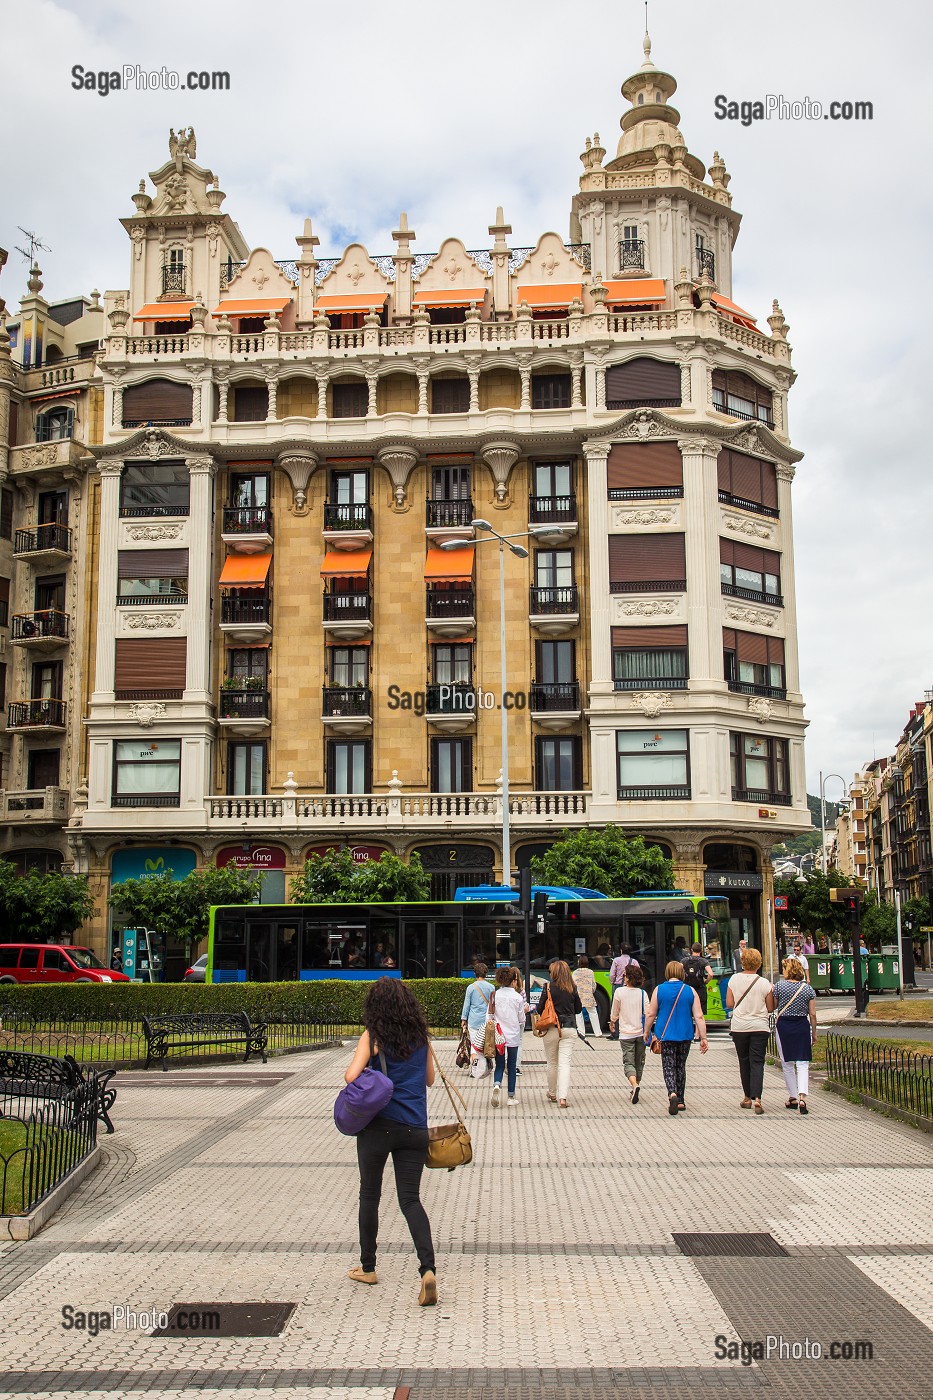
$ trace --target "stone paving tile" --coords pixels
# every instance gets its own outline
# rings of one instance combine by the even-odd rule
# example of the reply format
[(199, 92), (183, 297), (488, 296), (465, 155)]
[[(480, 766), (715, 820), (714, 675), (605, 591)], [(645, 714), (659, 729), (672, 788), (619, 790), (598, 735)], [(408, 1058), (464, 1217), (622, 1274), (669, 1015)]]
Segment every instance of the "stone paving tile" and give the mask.
[(933, 1331), (933, 1259), (928, 1255), (902, 1255), (898, 1257), (878, 1255), (851, 1256), (851, 1261), (895, 1300)]
[(933, 1170), (902, 1170), (894, 1178), (885, 1166), (869, 1168), (787, 1172), (788, 1193), (776, 1209), (769, 1229), (784, 1244), (813, 1244), (863, 1246), (875, 1242), (882, 1244), (930, 1245), (933, 1214)]
[[(305, 1386), (276, 1386), (274, 1392), (278, 1400), (393, 1400), (395, 1387), (364, 1387), (360, 1388)], [(228, 1400), (233, 1393), (240, 1400), (266, 1400), (270, 1393), (270, 1388), (254, 1386), (218, 1389), (198, 1387), (167, 1388), (146, 1385), (145, 1393), (148, 1400)], [(47, 1386), (41, 1393), (50, 1400), (57, 1396), (72, 1397), (79, 1392), (83, 1400), (113, 1400), (114, 1390), (81, 1389), (77, 1392), (71, 1387), (62, 1390)], [(23, 1394), (21, 1390), (9, 1391), (0, 1384), (0, 1396), (11, 1394)]]

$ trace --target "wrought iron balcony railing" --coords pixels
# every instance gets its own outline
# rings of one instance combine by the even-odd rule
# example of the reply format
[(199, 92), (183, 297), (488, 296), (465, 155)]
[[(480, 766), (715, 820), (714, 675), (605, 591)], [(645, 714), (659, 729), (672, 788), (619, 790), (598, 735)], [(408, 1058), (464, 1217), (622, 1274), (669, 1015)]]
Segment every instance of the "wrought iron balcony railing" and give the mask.
[(372, 716), (372, 692), (370, 688), (359, 686), (332, 686), (323, 686), (323, 716), (328, 717), (343, 717)]
[(730, 691), (736, 693), (786, 700), (786, 688), (762, 685), (730, 679), (727, 684)]
[(244, 690), (222, 689), (220, 695), (219, 713), (221, 718), (230, 719), (269, 719), (270, 693), (265, 690)]
[(65, 641), (69, 636), (70, 616), (53, 608), (26, 614), (13, 616), (11, 634), (13, 641), (27, 641), (37, 639), (55, 639)]
[(761, 503), (748, 500), (727, 492), (720, 490), (717, 497), (721, 503), (745, 510), (750, 511), (772, 518), (779, 518), (779, 510)]
[(770, 806), (792, 806), (792, 797), (790, 793), (783, 793), (766, 790), (762, 790), (732, 787), (732, 801)]
[(367, 592), (352, 592), (334, 591), (323, 594), (323, 620), (333, 622), (370, 620), (372, 611), (372, 596)]
[(529, 588), (529, 615), (534, 616), (577, 613), (579, 609), (578, 589), (576, 585), (535, 587)]
[(690, 800), (691, 790), (689, 785), (659, 785), (657, 786), (619, 786), (618, 791), (618, 800)]
[(272, 515), (271, 508), (267, 506), (249, 507), (230, 506), (223, 509), (223, 532), (230, 534), (272, 534)]
[(459, 589), (430, 588), (426, 589), (426, 616), (433, 619), (454, 618), (465, 618), (474, 616), (475, 596), (473, 588)]
[[(162, 294), (185, 294), (187, 287), (186, 269), (184, 265), (164, 263), (162, 267)], [(171, 306), (166, 309), (171, 312)]]
[(271, 601), (269, 597), (259, 595), (251, 598), (223, 597), (221, 604), (221, 623), (245, 625), (254, 624), (264, 624), (270, 622)]
[(62, 553), (70, 554), (72, 549), (72, 531), (66, 527), (58, 524), (43, 524), (33, 528), (20, 529), (15, 532), (13, 553), (17, 555), (48, 550), (55, 550)]
[(688, 689), (688, 678), (683, 676), (653, 677), (615, 677), (614, 682), (614, 690), (619, 691), (639, 691), (650, 690), (654, 691), (683, 690)]
[(469, 526), (474, 517), (474, 506), (471, 499), (427, 499), (426, 504), (426, 527), (431, 528), (464, 528)]
[(738, 597), (745, 600), (779, 607), (783, 607), (783, 596), (779, 593), (773, 593), (752, 589), (723, 582), (721, 586), (722, 595)]
[(580, 688), (577, 680), (561, 683), (533, 683), (530, 688), (529, 709), (533, 712), (542, 712), (563, 713), (580, 710)]
[(571, 493), (565, 495), (547, 496), (529, 496), (529, 524), (548, 523), (572, 523), (577, 521), (577, 507), (575, 494)]
[(645, 270), (645, 241), (640, 238), (619, 240), (619, 260), (620, 270)]
[(610, 581), (610, 593), (672, 592), (681, 592), (686, 590), (686, 579), (650, 580)]
[(462, 715), (469, 718), (476, 714), (476, 692), (472, 684), (463, 682), (429, 684), (426, 688), (426, 714), (431, 715)]
[(342, 530), (372, 530), (372, 512), (369, 503), (353, 503), (333, 504), (329, 503), (324, 505), (324, 529), (333, 531)]
[(696, 255), (697, 272), (700, 277), (707, 275), (711, 281), (715, 281), (716, 275), (716, 256), (714, 250), (697, 248)]
[(67, 712), (67, 704), (58, 698), (36, 698), (31, 700), (11, 703), (8, 708), (8, 725), (9, 729), (38, 728), (65, 728)]

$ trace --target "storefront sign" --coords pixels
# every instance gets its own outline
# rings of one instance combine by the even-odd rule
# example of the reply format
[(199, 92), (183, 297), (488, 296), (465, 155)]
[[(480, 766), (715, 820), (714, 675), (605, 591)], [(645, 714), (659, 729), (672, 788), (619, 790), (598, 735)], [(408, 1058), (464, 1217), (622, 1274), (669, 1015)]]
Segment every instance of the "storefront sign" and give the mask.
[(216, 863), (218, 868), (232, 866), (237, 869), (252, 870), (273, 870), (284, 869), (286, 865), (286, 854), (282, 849), (271, 846), (259, 845), (251, 845), (245, 849), (241, 845), (222, 848), (217, 852)]
[(774, 907), (775, 911), (787, 911), (789, 907), (789, 901), (787, 896), (775, 896), (774, 901)]
[(704, 891), (709, 894), (716, 893), (725, 893), (730, 890), (735, 891), (761, 892), (763, 887), (763, 876), (759, 873), (725, 872), (706, 871), (704, 878)]
[(182, 879), (195, 869), (196, 861), (195, 853), (188, 849), (172, 847), (160, 847), (148, 848), (140, 847), (116, 851), (112, 856), (111, 867), (111, 884), (115, 885), (130, 879), (144, 879), (166, 874), (170, 870), (175, 881)]
[[(350, 851), (354, 863), (363, 864), (369, 861), (378, 861), (385, 852), (385, 848), (367, 845), (351, 845), (347, 847)], [(343, 845), (336, 843), (310, 847), (306, 853), (306, 859), (314, 855), (323, 856), (332, 851), (343, 849)]]

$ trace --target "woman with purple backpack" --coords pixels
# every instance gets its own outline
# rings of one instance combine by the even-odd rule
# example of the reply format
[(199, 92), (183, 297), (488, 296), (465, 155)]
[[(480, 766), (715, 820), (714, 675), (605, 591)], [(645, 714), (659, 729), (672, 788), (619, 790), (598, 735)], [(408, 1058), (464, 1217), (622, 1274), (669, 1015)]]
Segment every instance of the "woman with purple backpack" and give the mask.
[(362, 1016), (364, 1029), (344, 1078), (349, 1085), (369, 1067), (380, 1069), (393, 1082), (392, 1096), (379, 1113), (356, 1136), (360, 1182), (359, 1207), (360, 1267), (349, 1270), (350, 1279), (369, 1285), (377, 1284), (376, 1259), (379, 1208), (385, 1164), (392, 1157), (399, 1205), (408, 1226), (418, 1255), (421, 1283), (418, 1305), (427, 1306), (437, 1304), (435, 1258), (430, 1223), (420, 1198), (420, 1185), (428, 1147), (427, 1088), (434, 1083), (434, 1062), (430, 1049), (427, 1024), (419, 1002), (400, 979), (384, 977), (373, 983), (365, 999)]

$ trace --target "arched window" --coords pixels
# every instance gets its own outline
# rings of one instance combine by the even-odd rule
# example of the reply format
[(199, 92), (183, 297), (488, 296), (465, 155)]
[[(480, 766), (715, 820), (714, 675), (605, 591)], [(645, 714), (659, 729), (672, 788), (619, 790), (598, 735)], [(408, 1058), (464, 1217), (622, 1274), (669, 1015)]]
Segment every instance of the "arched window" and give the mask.
[(60, 406), (48, 410), (37, 417), (36, 432), (36, 442), (45, 442), (70, 439), (73, 434), (74, 413), (71, 407)]

